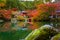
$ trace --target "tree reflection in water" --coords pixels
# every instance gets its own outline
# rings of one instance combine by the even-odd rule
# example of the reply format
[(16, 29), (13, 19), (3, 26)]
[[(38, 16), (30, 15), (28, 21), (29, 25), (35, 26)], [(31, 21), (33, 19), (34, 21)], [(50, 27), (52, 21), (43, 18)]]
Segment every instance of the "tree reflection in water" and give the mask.
[(60, 22), (27, 22), (29, 23), (22, 22), (18, 22), (15, 24), (14, 24), (10, 22), (3, 22), (5, 23), (0, 23), (0, 39), (3, 40), (3, 39), (8, 40), (15, 40), (24, 39), (31, 31), (40, 27), (47, 24), (50, 25), (51, 25), (56, 28), (60, 31)]
[(50, 22), (50, 26), (51, 25), (60, 31), (60, 22)]
[(12, 28), (10, 27), (11, 23), (9, 22), (3, 22), (5, 23), (1, 23), (0, 26), (0, 31), (3, 32), (8, 31)]
[(14, 24), (10, 22), (3, 22), (5, 23), (0, 23), (0, 31), (4, 31), (17, 30), (22, 30), (20, 29), (25, 30), (23, 29), (28, 30), (30, 30), (28, 29), (32, 30), (36, 29), (46, 24), (50, 25), (56, 28), (60, 29), (60, 22), (27, 22), (29, 23), (22, 22), (18, 22), (15, 24)]

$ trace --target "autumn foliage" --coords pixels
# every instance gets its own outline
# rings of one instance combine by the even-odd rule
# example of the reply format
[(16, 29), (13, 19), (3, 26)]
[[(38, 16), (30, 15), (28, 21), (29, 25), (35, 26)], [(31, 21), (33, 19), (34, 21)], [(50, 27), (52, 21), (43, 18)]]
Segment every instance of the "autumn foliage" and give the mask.
[(48, 20), (50, 15), (56, 15), (56, 10), (58, 10), (58, 4), (54, 3), (49, 3), (45, 4), (40, 4), (36, 6), (38, 11), (40, 12), (36, 14), (38, 14), (39, 15), (34, 18), (36, 21), (36, 19), (39, 20)]

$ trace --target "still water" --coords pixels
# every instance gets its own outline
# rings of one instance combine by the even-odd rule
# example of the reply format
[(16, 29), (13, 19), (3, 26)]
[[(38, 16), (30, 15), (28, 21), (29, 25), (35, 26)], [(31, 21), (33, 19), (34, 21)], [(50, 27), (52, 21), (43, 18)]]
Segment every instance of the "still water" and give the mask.
[(12, 23), (10, 22), (1, 22), (0, 25), (0, 40), (24, 40), (24, 39), (31, 31), (40, 27), (44, 25), (50, 25), (58, 29), (59, 31), (60, 27), (60, 22), (27, 22), (29, 23), (23, 22)]

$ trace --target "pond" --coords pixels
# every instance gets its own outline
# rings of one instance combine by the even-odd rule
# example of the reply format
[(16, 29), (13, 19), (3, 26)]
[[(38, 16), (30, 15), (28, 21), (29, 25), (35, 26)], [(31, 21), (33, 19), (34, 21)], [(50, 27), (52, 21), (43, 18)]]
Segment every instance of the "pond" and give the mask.
[(60, 31), (59, 28), (60, 30), (60, 22), (29, 22), (25, 23), (27, 22), (22, 22), (18, 21), (17, 23), (5, 22), (1, 22), (0, 25), (0, 40), (24, 40), (24, 39), (31, 31), (40, 27), (44, 25), (50, 25), (56, 28)]

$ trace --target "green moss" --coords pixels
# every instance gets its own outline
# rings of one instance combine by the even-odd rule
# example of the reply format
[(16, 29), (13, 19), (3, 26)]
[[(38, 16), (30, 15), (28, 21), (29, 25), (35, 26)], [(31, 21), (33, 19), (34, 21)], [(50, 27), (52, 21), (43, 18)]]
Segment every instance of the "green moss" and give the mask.
[(42, 27), (38, 29), (31, 32), (25, 39), (26, 40), (50, 40), (50, 38), (58, 33), (55, 29), (54, 31), (54, 28), (48, 27), (43, 27), (42, 25)]
[(60, 40), (60, 33), (58, 34), (51, 38), (53, 39), (50, 40)]

